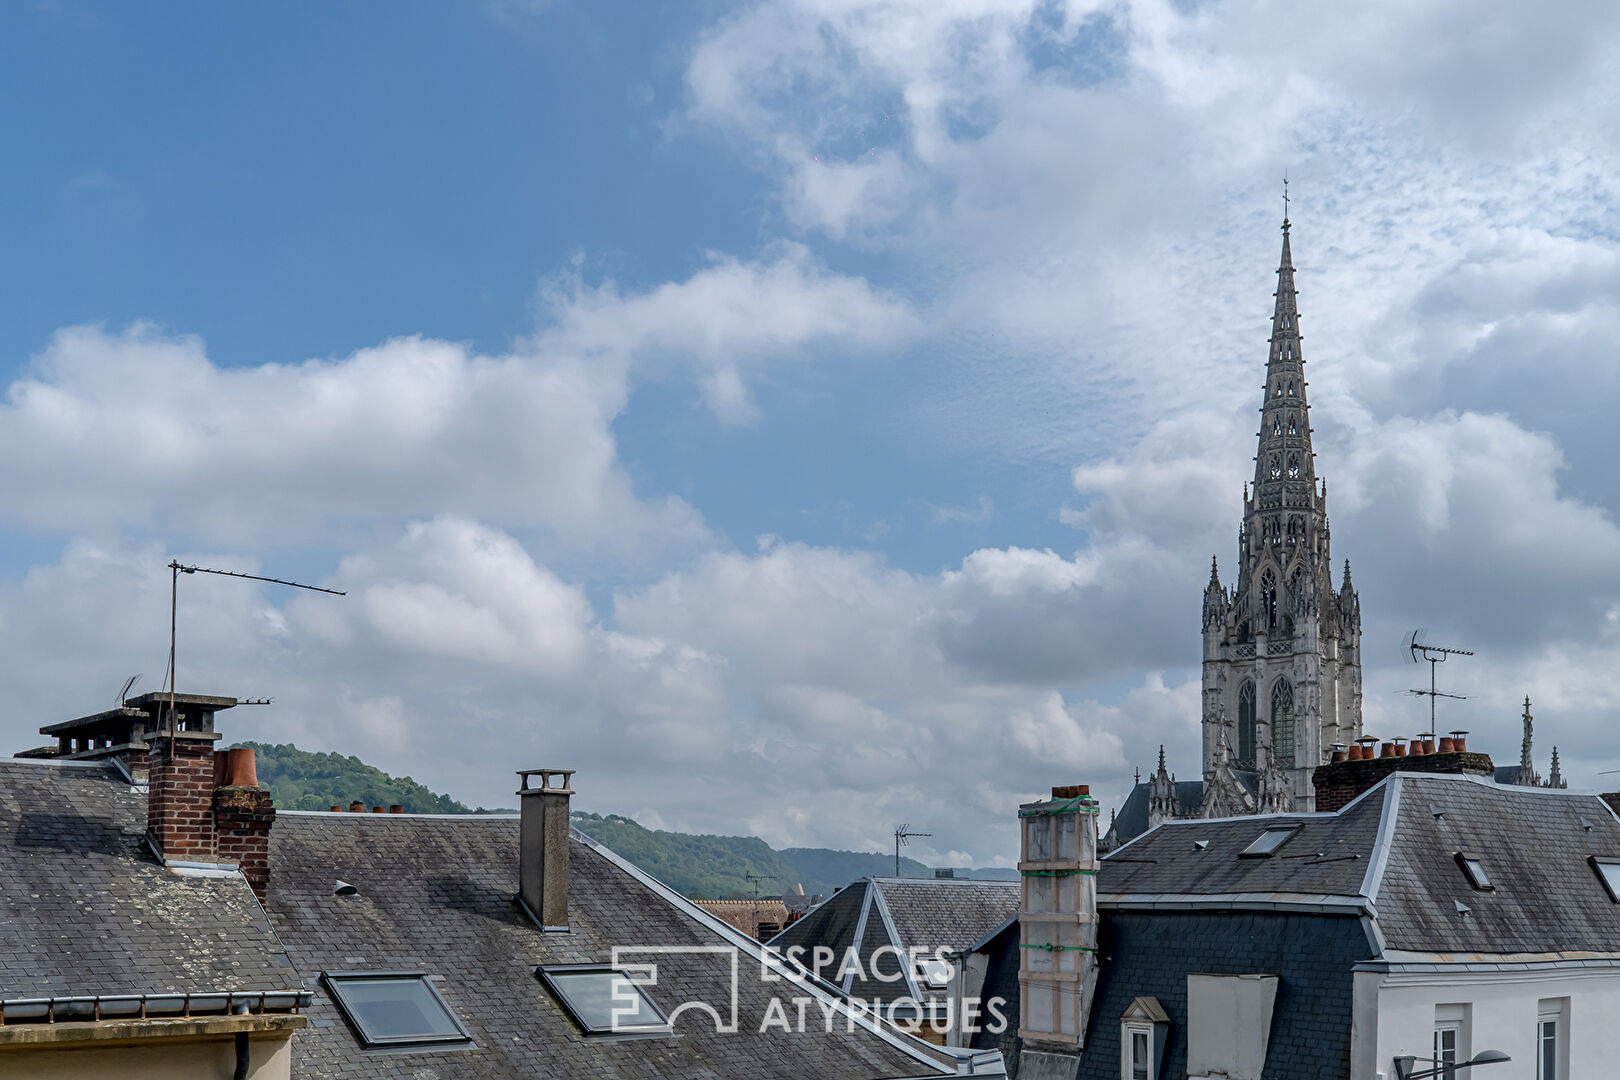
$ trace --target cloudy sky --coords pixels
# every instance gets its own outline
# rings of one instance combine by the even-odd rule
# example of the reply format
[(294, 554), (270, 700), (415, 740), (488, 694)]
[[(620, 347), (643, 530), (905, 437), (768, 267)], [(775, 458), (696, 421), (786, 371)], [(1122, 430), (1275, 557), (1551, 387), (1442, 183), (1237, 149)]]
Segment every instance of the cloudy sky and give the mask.
[(1620, 630), (1620, 482), (1613, 467), (1620, 400), (1619, 7), (1482, 0), (1305, 5), (1259, 0), (705, 0), (679, 4), (547, 2), (170, 9), (44, 1), (0, 10), (0, 380), (0, 639), (7, 692), (0, 741), (35, 746), (37, 726), (110, 706), (127, 676), (163, 679), (170, 557), (343, 587), (342, 599), (194, 577), (180, 582), (180, 688), (276, 700), (222, 717), (229, 734), (350, 753), (476, 804), (509, 806), (517, 767), (574, 767), (578, 805), (676, 829), (757, 834), (774, 843), (881, 849), (899, 820), (933, 832), (913, 852), (934, 863), (1009, 863), (1015, 805), (1054, 783), (1088, 782), (1112, 804), (1166, 742), (1172, 769), (1196, 772), (1199, 605), (1211, 553), (1230, 563), (1251, 459), (1287, 172), (1318, 450), (1338, 557), (1351, 558), (1364, 609), (1368, 731), (1392, 737), (1426, 727), (1400, 638), (1417, 625), (1480, 654), (1449, 666), (1444, 720), (1504, 761), (1518, 758), (1518, 700), (1535, 700), (1542, 767), (1555, 741), (1574, 784), (1619, 786)]

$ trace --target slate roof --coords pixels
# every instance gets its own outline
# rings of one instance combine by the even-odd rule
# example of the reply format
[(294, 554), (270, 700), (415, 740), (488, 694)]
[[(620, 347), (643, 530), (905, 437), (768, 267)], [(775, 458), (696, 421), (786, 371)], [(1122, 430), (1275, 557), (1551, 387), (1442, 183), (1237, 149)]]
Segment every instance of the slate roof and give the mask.
[[(1610, 900), (1587, 856), (1620, 857), (1620, 820), (1598, 796), (1551, 789), (1494, 786), (1484, 781), (1430, 776), (1400, 777), (1394, 826), (1383, 871), (1371, 892), (1388, 949), (1453, 954), (1620, 954), (1620, 905)], [(1495, 889), (1475, 891), (1452, 855), (1459, 851), (1481, 859)], [(1471, 909), (1467, 917), (1457, 913), (1457, 901)]]
[(160, 865), (145, 844), (146, 798), (111, 764), (0, 759), (0, 882), (0, 999), (59, 996), (295, 990), (304, 986), (242, 877), (182, 877)]
[[(1287, 894), (1297, 896), (1360, 896), (1377, 839), (1386, 793), (1377, 788), (1338, 814), (1253, 815), (1224, 819), (1167, 822), (1103, 859), (1098, 878), (1099, 904), (1105, 905), (1131, 894)], [(1296, 824), (1298, 829), (1271, 858), (1243, 858), (1238, 856), (1271, 825)], [(1208, 842), (1202, 850), (1194, 842)]]
[[(1252, 901), (1354, 903), (1374, 914), (1389, 949), (1405, 952), (1507, 956), (1620, 955), (1620, 905), (1611, 901), (1588, 860), (1590, 856), (1620, 858), (1620, 819), (1598, 795), (1563, 790), (1505, 786), (1467, 775), (1396, 773), (1337, 813), (1169, 822), (1104, 858), (1097, 881), (1101, 909), (1130, 903), (1244, 896)], [(1271, 858), (1241, 858), (1237, 855), (1269, 825), (1297, 823), (1299, 828)], [(1495, 888), (1475, 890), (1453, 856), (1459, 851), (1481, 859)]]
[[(951, 1073), (950, 1054), (891, 1033), (886, 1039), (835, 1016), (830, 1034), (814, 1023), (806, 1033), (759, 1032), (772, 996), (790, 1003), (806, 989), (761, 981), (757, 953), (742, 952), (738, 1033), (718, 1034), (708, 1016), (688, 1010), (674, 1024), (679, 1037), (647, 1039), (586, 1038), (532, 972), (539, 965), (612, 961), (614, 947), (759, 947), (576, 832), (570, 854), (570, 932), (541, 933), (511, 899), (517, 887), (519, 823), (516, 818), (282, 813), (272, 833), (268, 907), (277, 930), (316, 993), (308, 1027), (294, 1042), (294, 1074), (319, 1080), (377, 1075), (432, 1075), (441, 1080), (694, 1077), (710, 1078), (907, 1077)], [(321, 971), (424, 970), (474, 1038), (470, 1047), (378, 1055), (363, 1049), (318, 978)], [(728, 1005), (732, 953), (716, 954), (626, 954), (620, 962), (656, 961), (658, 983), (647, 992), (667, 1012), (688, 999)], [(338, 877), (359, 887), (355, 896), (332, 895)]]
[[(771, 947), (782, 952), (795, 946), (832, 948), (838, 965), (859, 936), (860, 974), (852, 973), (845, 991), (855, 998), (888, 1002), (904, 998), (932, 1003), (945, 1000), (945, 991), (931, 989), (907, 971), (904, 978), (872, 978), (872, 956), (887, 945), (905, 952), (911, 949), (958, 951), (975, 945), (1018, 911), (1021, 890), (1018, 882), (957, 879), (866, 878), (853, 883), (770, 941)], [(886, 953), (878, 957), (877, 970), (884, 975), (899, 975), (898, 963)], [(822, 976), (834, 979), (836, 972), (827, 969)]]

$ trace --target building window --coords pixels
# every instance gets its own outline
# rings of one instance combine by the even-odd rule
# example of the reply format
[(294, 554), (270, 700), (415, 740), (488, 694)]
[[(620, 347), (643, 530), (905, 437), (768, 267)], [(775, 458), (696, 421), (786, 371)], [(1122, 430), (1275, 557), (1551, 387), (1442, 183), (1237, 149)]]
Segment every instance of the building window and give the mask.
[(1124, 1080), (1156, 1080), (1151, 1056), (1152, 1036), (1150, 1027), (1132, 1027), (1126, 1029), (1127, 1044), (1126, 1049), (1126, 1067), (1124, 1071)]
[(1457, 852), (1454, 857), (1464, 872), (1472, 887), (1480, 891), (1488, 891), (1493, 890), (1494, 886), (1490, 880), (1481, 860), (1477, 857), (1461, 852)]
[(1159, 1080), (1160, 1059), (1167, 1041), (1169, 1017), (1156, 997), (1139, 997), (1134, 999), (1121, 1016), (1120, 1080)]
[(1255, 762), (1256, 748), (1256, 696), (1253, 681), (1245, 681), (1239, 691), (1238, 706), (1238, 751), (1237, 756), (1240, 764), (1251, 765)]
[(1300, 827), (1296, 824), (1287, 824), (1266, 829), (1262, 834), (1240, 853), (1240, 857), (1269, 857)]
[(1437, 1004), (1435, 1010), (1432, 1057), (1438, 1066), (1444, 1069), (1440, 1076), (1441, 1080), (1467, 1080), (1469, 1073), (1465, 1071), (1459, 1073), (1455, 1068), (1457, 1064), (1467, 1061), (1470, 1055), (1469, 1038), (1470, 1006), (1466, 1004)]
[(368, 1047), (468, 1041), (470, 1036), (423, 972), (356, 972), (352, 973), (323, 973), (321, 978), (347, 1020)]
[(1273, 758), (1279, 768), (1292, 768), (1295, 764), (1294, 692), (1290, 682), (1285, 679), (1278, 681), (1273, 688), (1271, 696), (1271, 725)]
[(1612, 902), (1620, 903), (1620, 859), (1609, 858), (1596, 856), (1589, 856), (1589, 862), (1597, 873), (1602, 884)]
[(1568, 1080), (1567, 1060), (1568, 1056), (1568, 998), (1543, 999), (1538, 1002), (1537, 1036), (1536, 1045), (1536, 1080)]
[(670, 1022), (628, 975), (605, 965), (577, 965), (554, 965), (537, 968), (536, 973), (582, 1029), (589, 1035), (670, 1034)]
[(1276, 579), (1271, 570), (1267, 569), (1262, 576), (1261, 585), (1261, 614), (1262, 620), (1268, 628), (1274, 628), (1277, 621), (1277, 588)]

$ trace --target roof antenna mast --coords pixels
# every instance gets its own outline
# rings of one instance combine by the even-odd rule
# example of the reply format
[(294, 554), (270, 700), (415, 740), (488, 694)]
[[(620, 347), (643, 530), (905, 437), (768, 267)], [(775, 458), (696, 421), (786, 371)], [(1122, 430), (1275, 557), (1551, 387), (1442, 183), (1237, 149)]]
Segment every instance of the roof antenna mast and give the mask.
[(897, 878), (901, 876), (900, 861), (900, 847), (909, 845), (909, 838), (915, 838), (932, 837), (929, 833), (910, 831), (910, 825), (902, 823), (894, 830), (895, 846), (895, 874)]
[(177, 721), (175, 663), (176, 653), (177, 597), (177, 582), (180, 573), (193, 574), (202, 573), (270, 583), (341, 596), (346, 595), (344, 591), (279, 579), (238, 572), (179, 564), (177, 560), (171, 560), (169, 567), (171, 571), (171, 636), (168, 663), (169, 704), (168, 729), (172, 754)]
[(1467, 696), (1437, 691), (1435, 681), (1437, 663), (1446, 661), (1450, 656), (1473, 656), (1472, 651), (1435, 645), (1425, 641), (1426, 630), (1418, 629), (1409, 634), (1405, 641), (1405, 648), (1414, 663), (1429, 662), (1431, 667), (1431, 681), (1429, 689), (1411, 689), (1406, 693), (1417, 696), (1429, 696), (1431, 704), (1431, 721), (1429, 727), (1431, 733), (1435, 731), (1435, 699), (1442, 696), (1453, 699), (1465, 700)]

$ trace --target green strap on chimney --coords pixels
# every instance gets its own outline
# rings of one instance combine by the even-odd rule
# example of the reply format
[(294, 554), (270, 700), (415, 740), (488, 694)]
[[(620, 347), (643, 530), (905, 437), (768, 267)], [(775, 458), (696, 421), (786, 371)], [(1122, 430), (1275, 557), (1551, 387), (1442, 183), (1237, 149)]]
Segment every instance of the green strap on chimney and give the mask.
[(1060, 877), (1080, 874), (1096, 876), (1099, 871), (1092, 869), (1065, 869), (1061, 870), (1026, 870), (1021, 872), (1023, 876), (1054, 877)]
[(1023, 817), (1045, 815), (1054, 815), (1071, 811), (1096, 814), (1100, 814), (1100, 804), (1095, 800), (1087, 796), (1080, 796), (1061, 806), (1029, 810), (1021, 810), (1018, 816)]

